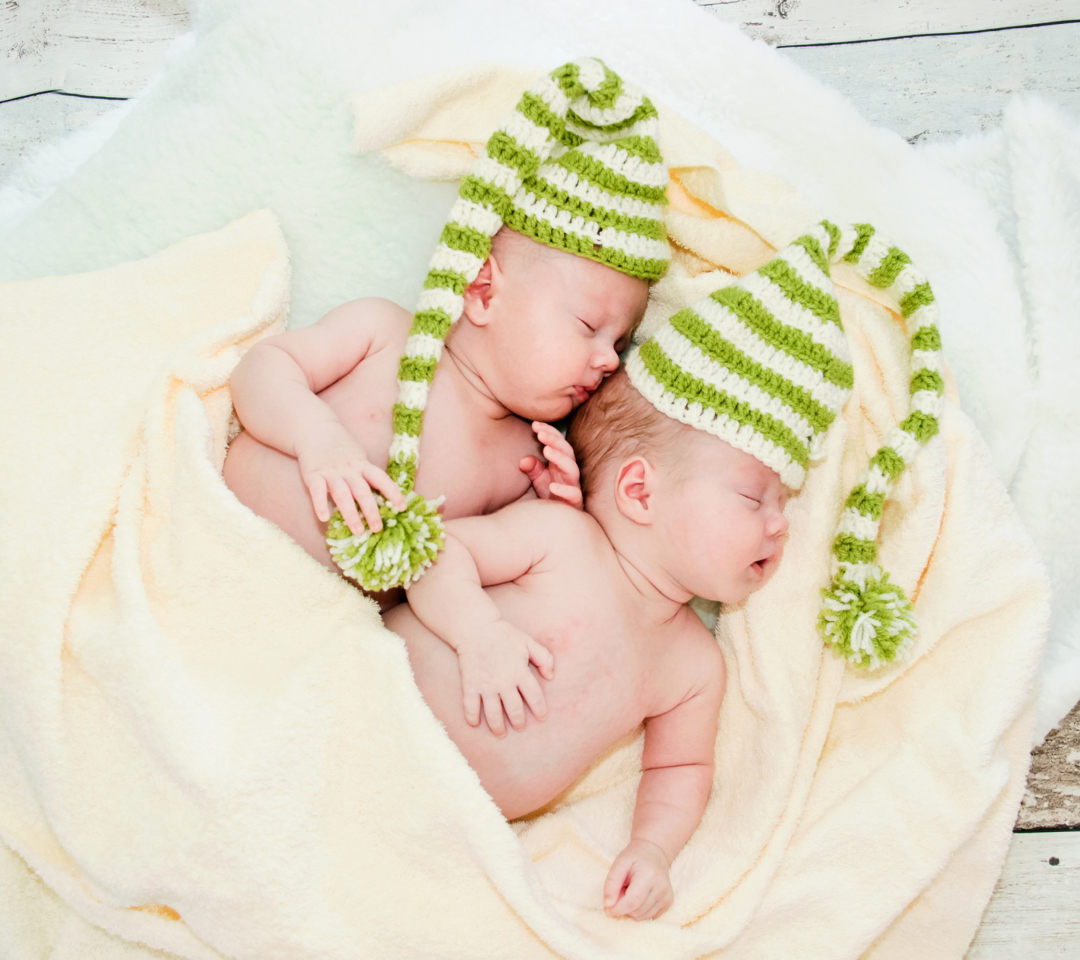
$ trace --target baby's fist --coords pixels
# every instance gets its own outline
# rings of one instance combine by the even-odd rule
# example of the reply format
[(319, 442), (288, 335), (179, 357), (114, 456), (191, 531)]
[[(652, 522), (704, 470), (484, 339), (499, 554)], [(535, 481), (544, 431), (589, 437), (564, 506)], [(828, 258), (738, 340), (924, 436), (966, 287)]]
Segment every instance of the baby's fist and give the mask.
[(673, 903), (673, 891), (671, 886), (667, 859), (660, 847), (646, 840), (632, 840), (613, 862), (604, 885), (604, 909), (610, 916), (628, 916), (635, 920), (653, 919), (663, 914)]

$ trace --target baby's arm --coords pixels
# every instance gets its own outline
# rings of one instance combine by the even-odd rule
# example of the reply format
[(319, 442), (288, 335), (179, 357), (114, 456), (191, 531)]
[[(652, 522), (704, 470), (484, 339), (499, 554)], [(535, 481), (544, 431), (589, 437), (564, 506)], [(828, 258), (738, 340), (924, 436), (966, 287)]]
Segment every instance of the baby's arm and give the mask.
[(358, 503), (373, 530), (381, 529), (381, 520), (371, 488), (375, 488), (400, 509), (405, 509), (404, 496), (385, 472), (370, 463), (367, 454), (318, 394), (388, 344), (388, 332), (402, 322), (401, 309), (388, 301), (372, 299), (344, 304), (334, 309), (313, 326), (270, 337), (253, 346), (233, 371), (230, 384), (234, 406), (245, 429), (260, 442), (296, 458), (319, 521), (329, 520), (328, 494), (342, 513), (344, 520), (355, 532), (363, 528), (354, 502)]
[(524, 728), (526, 703), (539, 721), (547, 715), (543, 693), (528, 664), (533, 663), (545, 679), (553, 677), (553, 654), (544, 646), (508, 623), (482, 587), (517, 580), (544, 559), (551, 532), (551, 508), (531, 502), (511, 505), (491, 515), (458, 519), (446, 523), (446, 545), (437, 563), (407, 590), (408, 603), (419, 620), (458, 653), (466, 721), (473, 726), (479, 725), (481, 704), (489, 727), (496, 736), (506, 736), (504, 711), (514, 729)]
[(628, 915), (636, 920), (653, 919), (666, 911), (674, 900), (668, 871), (671, 863), (700, 823), (712, 785), (718, 714), (725, 683), (725, 667), (718, 647), (704, 647), (699, 682), (678, 705), (664, 714), (647, 719), (643, 757), (643, 774), (638, 789), (630, 842), (616, 858), (604, 884), (604, 906), (612, 916)]

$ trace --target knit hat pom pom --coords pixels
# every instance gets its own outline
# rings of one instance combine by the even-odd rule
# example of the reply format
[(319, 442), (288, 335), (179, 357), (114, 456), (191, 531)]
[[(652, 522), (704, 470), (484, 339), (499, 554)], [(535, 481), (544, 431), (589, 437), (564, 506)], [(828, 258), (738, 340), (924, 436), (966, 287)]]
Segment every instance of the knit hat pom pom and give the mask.
[(872, 563), (856, 572), (847, 572), (842, 565), (829, 588), (822, 590), (823, 601), (818, 620), (818, 628), (826, 643), (833, 645), (843, 656), (856, 665), (875, 669), (886, 663), (904, 659), (910, 652), (915, 636), (916, 629), (913, 605), (899, 586), (891, 582), (888, 574)]
[(346, 524), (340, 512), (335, 512), (329, 522), (326, 539), (332, 556), (345, 575), (358, 581), (365, 590), (372, 592), (384, 591), (398, 586), (407, 587), (418, 579), (433, 562), (444, 543), (444, 522), (437, 509), (445, 499), (428, 500), (413, 490), (406, 497), (406, 508), (400, 512), (380, 494), (375, 495), (383, 525), (382, 531), (373, 532), (366, 526), (358, 533), (354, 533)]

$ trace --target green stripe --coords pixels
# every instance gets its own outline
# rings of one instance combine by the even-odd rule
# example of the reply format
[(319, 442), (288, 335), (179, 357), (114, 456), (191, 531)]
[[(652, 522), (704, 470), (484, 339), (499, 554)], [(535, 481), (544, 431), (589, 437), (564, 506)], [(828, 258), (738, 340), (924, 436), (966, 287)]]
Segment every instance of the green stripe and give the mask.
[(469, 173), (463, 180), (459, 189), (459, 196), (478, 205), (491, 207), (500, 218), (505, 221), (508, 212), (512, 206), (512, 197), (492, 182)]
[(794, 411), (806, 419), (815, 432), (826, 430), (834, 417), (834, 413), (816, 401), (808, 391), (787, 379), (775, 370), (761, 365), (739, 349), (690, 308), (685, 308), (674, 315), (670, 321), (674, 329), (682, 334), (705, 354), (769, 394), (782, 400)]
[(788, 452), (793, 461), (804, 467), (809, 463), (809, 449), (779, 420), (692, 376), (667, 357), (654, 339), (650, 339), (641, 346), (639, 353), (648, 372), (660, 382), (668, 392), (691, 403), (698, 403), (730, 418), (740, 424), (748, 424), (757, 432)]
[(530, 189), (539, 197), (547, 200), (561, 209), (567, 209), (574, 215), (596, 223), (602, 228), (612, 228), (631, 234), (635, 234), (661, 241), (667, 235), (662, 220), (646, 217), (636, 217), (622, 214), (610, 207), (599, 207), (559, 189), (549, 181), (539, 176), (530, 185)]
[(410, 335), (425, 334), (443, 340), (449, 331), (452, 321), (448, 313), (440, 307), (417, 311), (414, 315), (413, 321), (410, 331)]
[(828, 260), (819, 243), (811, 234), (806, 234), (793, 241), (792, 246), (798, 246), (803, 248), (815, 264), (826, 276), (830, 276), (829, 264)]
[(600, 109), (609, 109), (613, 107), (622, 93), (623, 85), (621, 77), (601, 61), (597, 61), (603, 66), (605, 76), (599, 87), (594, 91), (590, 92), (589, 98), (593, 106)]
[(913, 289), (899, 299), (899, 304), (902, 315), (905, 319), (921, 307), (934, 302), (935, 298), (929, 283), (925, 282), (916, 285)]
[(790, 355), (801, 362), (819, 371), (827, 381), (845, 389), (851, 389), (854, 383), (852, 367), (802, 331), (779, 321), (749, 292), (737, 286), (729, 286), (714, 292), (711, 296), (716, 302), (728, 308), (750, 329), (766, 343)]
[(942, 376), (934, 370), (923, 368), (915, 373), (912, 377), (910, 387), (913, 394), (918, 391), (922, 391), (926, 390), (935, 392), (939, 396), (943, 395), (944, 383)]
[(614, 133), (631, 127), (637, 123), (658, 116), (656, 109), (646, 96), (636, 110), (628, 117), (620, 121), (604, 125), (598, 125), (582, 117), (571, 109), (568, 109), (567, 116), (568, 121), (582, 127), (607, 133)]
[(422, 382), (432, 382), (438, 362), (432, 358), (410, 356), (406, 354), (400, 358), (398, 379), (403, 381)]
[(593, 250), (589, 252), (581, 252), (581, 255), (612, 267), (628, 275), (649, 281), (654, 281), (664, 277), (670, 262), (666, 259), (659, 259), (636, 257), (613, 247), (604, 247), (599, 250)]
[(554, 162), (575, 174), (579, 177), (612, 193), (635, 197), (654, 203), (666, 204), (666, 188), (661, 186), (650, 186), (630, 180), (626, 177), (613, 171), (594, 157), (578, 151), (572, 151), (564, 155)]
[(415, 457), (400, 454), (389, 463), (386, 471), (393, 481), (398, 484), (403, 493), (408, 493), (413, 489), (417, 465)]
[(876, 466), (890, 482), (895, 482), (906, 466), (905, 462), (895, 449), (883, 445), (871, 459), (869, 463), (870, 468)]
[(940, 333), (936, 325), (927, 325), (920, 328), (912, 337), (911, 343), (912, 349), (916, 349), (926, 351), (939, 351), (941, 348), (941, 342)]
[(843, 329), (837, 301), (828, 293), (800, 278), (794, 268), (778, 256), (757, 271), (777, 285), (788, 299), (803, 306), (824, 322), (834, 323), (838, 328)]
[(829, 235), (830, 239), (828, 254), (830, 262), (835, 255), (841, 235), (841, 231), (839, 227), (824, 219), (821, 224)]
[(853, 224), (857, 237), (852, 249), (843, 259), (854, 264), (858, 261), (866, 247), (870, 239), (875, 234), (875, 229), (871, 224)]
[(877, 556), (877, 544), (873, 541), (862, 540), (851, 534), (844, 533), (837, 536), (833, 546), (833, 553), (841, 562), (856, 563), (873, 563)]
[(900, 427), (917, 438), (920, 443), (925, 443), (939, 432), (939, 420), (932, 415), (918, 411), (913, 411), (906, 419), (899, 424)]
[(894, 282), (901, 271), (905, 266), (911, 263), (910, 257), (896, 246), (890, 248), (881, 262), (867, 277), (868, 282), (877, 287), (884, 289), (889, 287)]
[(647, 136), (634, 135), (616, 140), (614, 144), (631, 155), (650, 163), (662, 163), (662, 156), (655, 140), (651, 137)]
[(445, 224), (439, 240), (452, 250), (464, 252), (474, 255), (481, 261), (485, 261), (490, 254), (491, 238), (486, 234), (479, 230), (452, 221)]
[(447, 289), (460, 296), (469, 284), (467, 278), (462, 274), (456, 271), (447, 269), (443, 270), (431, 269), (428, 273), (423, 285), (423, 289)]
[(423, 419), (423, 410), (409, 407), (399, 402), (393, 405), (393, 429), (395, 434), (399, 435), (415, 437), (421, 434)]
[(537, 94), (527, 91), (523, 96), (517, 108), (521, 113), (537, 125), (548, 129), (552, 138), (571, 148), (579, 146), (585, 142), (584, 138), (566, 128), (565, 120), (554, 113), (546, 102)]
[(520, 144), (508, 133), (501, 129), (495, 131), (488, 140), (486, 149), (488, 156), (517, 171), (520, 176), (524, 179), (532, 176), (541, 163), (541, 158), (532, 150)]
[(857, 510), (861, 514), (873, 520), (880, 520), (882, 514), (885, 497), (885, 493), (872, 493), (868, 491), (864, 484), (859, 484), (851, 491), (845, 503), (845, 507)]

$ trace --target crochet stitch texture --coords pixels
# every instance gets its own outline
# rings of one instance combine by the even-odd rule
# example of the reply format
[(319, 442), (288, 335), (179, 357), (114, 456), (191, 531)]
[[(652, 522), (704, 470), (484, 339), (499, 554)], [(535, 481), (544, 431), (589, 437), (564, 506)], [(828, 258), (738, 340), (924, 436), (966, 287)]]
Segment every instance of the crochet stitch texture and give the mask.
[(855, 664), (874, 668), (908, 654), (916, 632), (913, 608), (901, 589), (876, 565), (878, 532), (885, 498), (921, 446), (938, 432), (944, 386), (937, 309), (929, 282), (905, 254), (867, 224), (839, 226), (824, 220), (757, 270), (672, 316), (654, 336), (632, 352), (625, 365), (632, 384), (662, 413), (719, 437), (774, 469), (788, 488), (801, 488), (809, 462), (820, 457), (825, 433), (849, 397), (854, 382), (849, 350), (828, 265), (841, 259), (851, 263), (869, 283), (892, 294), (911, 336), (911, 413), (888, 434), (846, 500), (833, 545), (833, 583), (824, 593), (818, 626), (824, 639)]
[(559, 66), (528, 89), (513, 112), (487, 142), (485, 152), (464, 179), (433, 256), (399, 368), (398, 400), (393, 409), (393, 436), (387, 471), (409, 500), (402, 524), (377, 494), (385, 525), (383, 532), (351, 531), (337, 512), (331, 519), (326, 539), (331, 553), (342, 570), (370, 591), (410, 585), (433, 562), (442, 544), (442, 522), (435, 506), (413, 492), (424, 411), (445, 338), (464, 310), (463, 295), (490, 255), (492, 238), (504, 224), (542, 243), (607, 265), (624, 273), (651, 281), (662, 276), (671, 257), (662, 216), (668, 177), (657, 143), (657, 111), (648, 98), (598, 59), (585, 58)]

